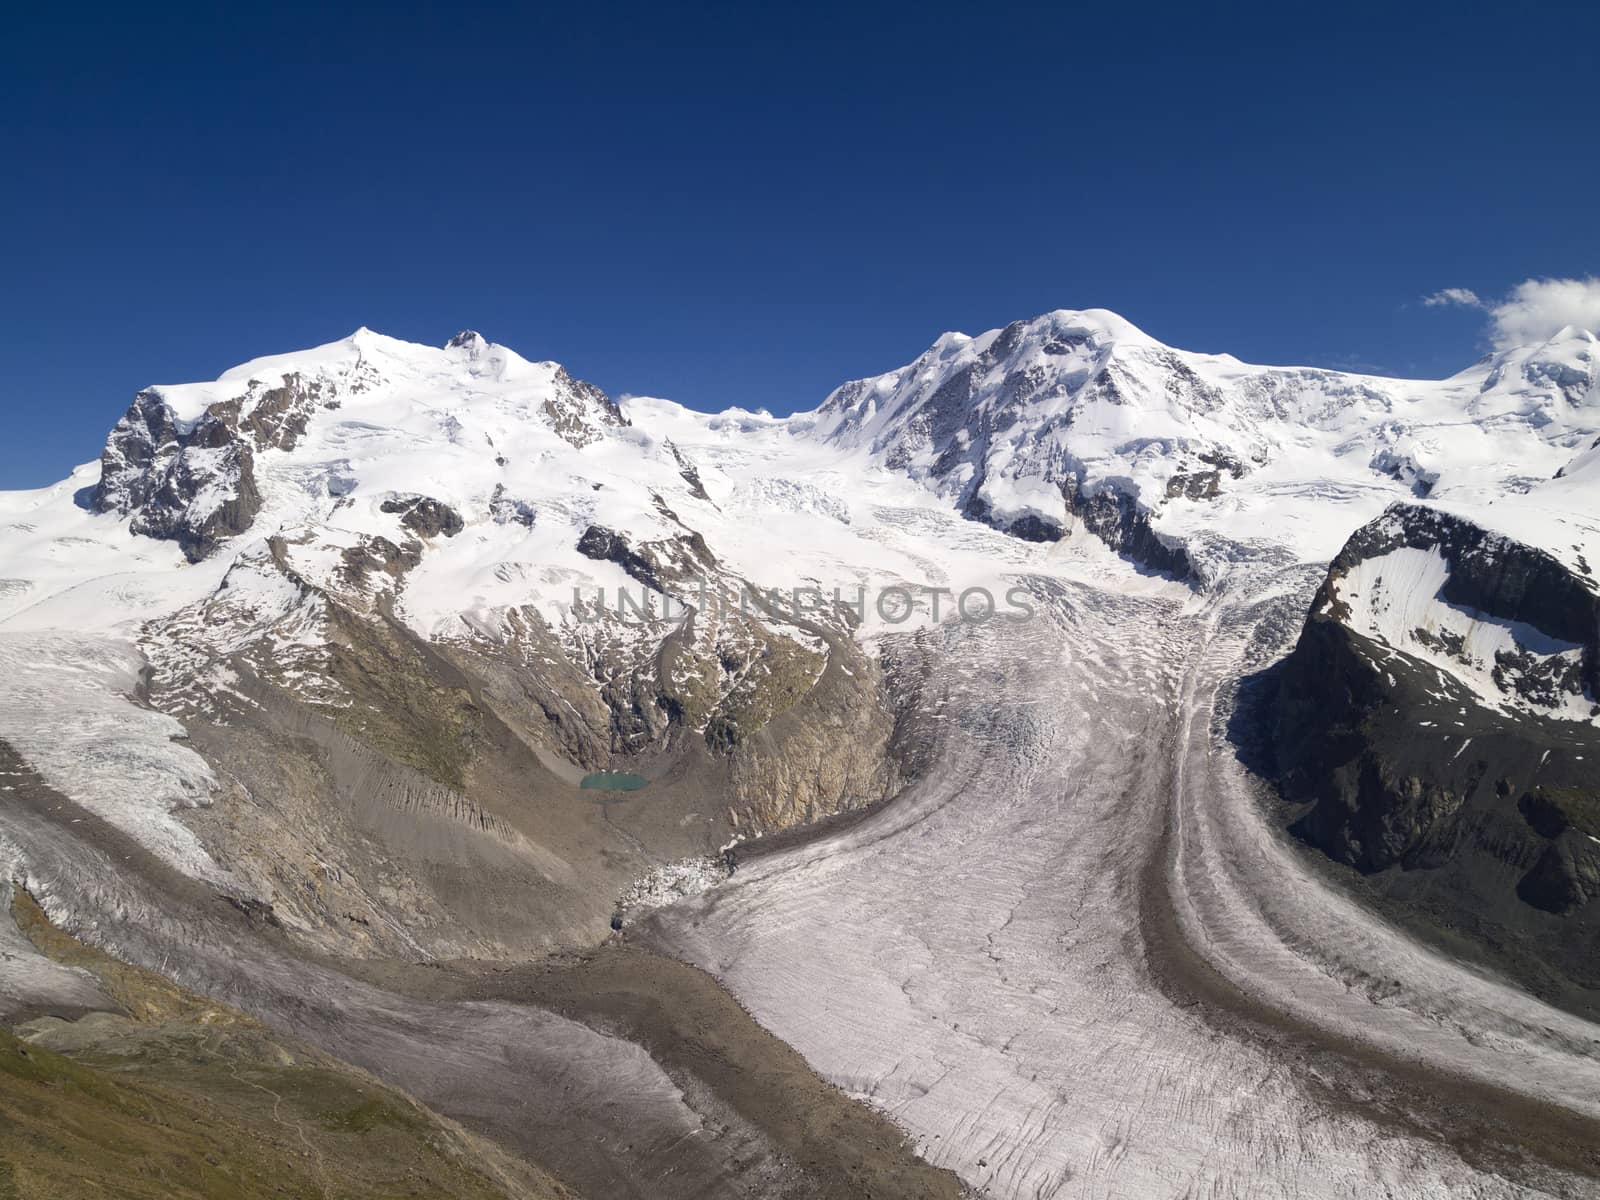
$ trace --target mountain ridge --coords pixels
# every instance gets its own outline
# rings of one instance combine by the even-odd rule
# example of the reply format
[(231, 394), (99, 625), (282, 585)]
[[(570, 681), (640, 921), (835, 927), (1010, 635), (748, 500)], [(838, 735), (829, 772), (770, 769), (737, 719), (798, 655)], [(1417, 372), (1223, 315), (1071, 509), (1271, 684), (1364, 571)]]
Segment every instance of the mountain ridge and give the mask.
[[(1525, 484), (1582, 466), (1581, 435), (1596, 423), (1575, 416), (1597, 405), (1594, 334), (1570, 328), (1537, 345), (1497, 352), (1444, 381), (1393, 380), (1315, 368), (1251, 366), (1231, 357), (1173, 350), (1106, 310), (1059, 310), (976, 336), (944, 334), (911, 365), (841, 385), (809, 412), (768, 419), (740, 409), (697, 416), (705, 428), (757, 425), (860, 452), (953, 498), (962, 512), (1029, 537), (1051, 540), (1066, 533), (1098, 496), (1115, 512), (1089, 521), (1115, 541), (1135, 524), (1147, 546), (1160, 549), (1186, 540), (1155, 516), (1172, 498), (1213, 499), (1224, 487), (1298, 449), (1285, 427), (1319, 430), (1323, 457), (1367, 456), (1361, 466), (1399, 480), (1420, 495), (1505, 485), (1506, 479), (1481, 480), (1485, 447), (1447, 427), (1464, 415), (1475, 430), (1525, 442), (1512, 458), (1542, 459), (1521, 477)], [(213, 455), (180, 454), (166, 484), (168, 516), (142, 522), (144, 531), (176, 537), (202, 555), (253, 517), (247, 457), (266, 448), (290, 448), (312, 409), (338, 391), (356, 395), (376, 386), (468, 402), (475, 393), (544, 392), (546, 415), (564, 437), (584, 445), (625, 422), (624, 409), (553, 362), (534, 363), (469, 331), (436, 350), (362, 329), (346, 338), (304, 351), (255, 359), (224, 372), (214, 384), (160, 385), (144, 389), (119, 427), (145, 425), (148, 440), (208, 438)], [(128, 515), (137, 505), (109, 440), (95, 503)], [(190, 429), (218, 406), (237, 405), (256, 435), (242, 444), (218, 429)], [(215, 494), (217, 476), (240, 476), (231, 512), (219, 513), (216, 498), (196, 513), (179, 512), (179, 499)], [(629, 398), (648, 418), (664, 402)]]

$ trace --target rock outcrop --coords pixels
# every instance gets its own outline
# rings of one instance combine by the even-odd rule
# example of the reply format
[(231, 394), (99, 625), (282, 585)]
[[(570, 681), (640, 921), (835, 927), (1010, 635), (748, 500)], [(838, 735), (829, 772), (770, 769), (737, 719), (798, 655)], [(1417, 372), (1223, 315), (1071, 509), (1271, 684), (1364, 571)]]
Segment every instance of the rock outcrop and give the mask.
[(613, 399), (594, 384), (575, 379), (559, 366), (554, 375), (554, 394), (544, 401), (543, 410), (553, 429), (567, 442), (580, 449), (599, 440), (607, 429), (626, 427), (630, 423)]
[(1600, 977), (1600, 778), (1591, 764), (1600, 762), (1596, 675), (1600, 602), (1584, 581), (1548, 554), (1434, 509), (1399, 504), (1355, 534), (1331, 565), (1294, 650), (1281, 667), (1274, 737), (1279, 776), (1287, 799), (1304, 806), (1293, 819), (1293, 832), (1437, 925), (1469, 933), (1502, 963), (1535, 985), (1563, 976), (1592, 987)]
[(155, 391), (141, 392), (109, 436), (101, 457), (102, 474), (91, 501), (96, 510), (130, 516), (132, 532), (177, 541), (191, 562), (206, 557), (220, 542), (249, 528), (260, 507), (251, 443), (225, 415), (208, 411), (197, 423), (185, 428)]
[(337, 407), (334, 384), (325, 378), (289, 371), (274, 385), (251, 378), (236, 396), (209, 404), (195, 421), (182, 421), (157, 387), (140, 392), (109, 435), (101, 456), (101, 478), (90, 499), (95, 510), (129, 516), (133, 533), (177, 542), (191, 562), (205, 558), (223, 541), (248, 529), (262, 505), (255, 474), (255, 454), (268, 450), (292, 451), (318, 407)]
[(401, 524), (407, 529), (420, 536), (429, 538), (438, 536), (453, 537), (462, 531), (464, 523), (459, 513), (446, 503), (428, 496), (411, 494), (393, 497), (382, 502), (380, 511), (399, 515)]

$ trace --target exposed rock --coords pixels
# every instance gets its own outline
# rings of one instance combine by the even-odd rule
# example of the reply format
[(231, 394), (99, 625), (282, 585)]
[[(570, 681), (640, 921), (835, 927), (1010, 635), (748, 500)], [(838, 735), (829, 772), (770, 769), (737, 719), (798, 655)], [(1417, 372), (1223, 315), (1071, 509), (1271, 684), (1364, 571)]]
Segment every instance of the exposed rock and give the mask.
[(712, 499), (705, 490), (696, 465), (684, 455), (669, 438), (664, 443), (678, 465), (680, 475), (690, 488), (690, 493), (697, 498), (708, 502)]
[(741, 834), (770, 833), (869, 805), (893, 793), (902, 781), (892, 745), (896, 722), (885, 699), (882, 673), (849, 640), (829, 638), (829, 656), (820, 676), (811, 681), (818, 662), (799, 658), (789, 664), (790, 677), (774, 674), (777, 687), (766, 704), (783, 705), (762, 724), (753, 724), (753, 713), (734, 717), (731, 742), (732, 794)]
[(191, 562), (204, 558), (222, 541), (248, 529), (260, 507), (251, 445), (228, 420), (228, 413), (208, 412), (190, 428), (183, 428), (156, 391), (141, 392), (109, 436), (101, 457), (101, 478), (90, 501), (98, 511), (130, 515), (132, 532), (177, 542)]
[(414, 494), (394, 497), (381, 502), (381, 511), (399, 515), (403, 526), (422, 537), (446, 536), (454, 537), (462, 531), (464, 523), (459, 513), (443, 502), (431, 497)]
[(97, 511), (127, 513), (141, 506), (153, 488), (151, 474), (161, 474), (181, 448), (175, 415), (157, 393), (147, 390), (138, 393), (127, 411), (109, 434), (101, 456), (101, 475), (93, 493), (92, 504)]
[(250, 528), (261, 504), (254, 471), (255, 453), (268, 450), (293, 450), (317, 407), (338, 407), (333, 382), (291, 371), (273, 388), (253, 378), (236, 397), (211, 404), (195, 422), (181, 422), (158, 389), (141, 390), (111, 433), (101, 454), (101, 477), (90, 499), (95, 510), (130, 516), (133, 533), (177, 541), (191, 562), (207, 557), (219, 543)]
[[(1435, 510), (1401, 504), (1357, 532), (1334, 561), (1294, 649), (1279, 671), (1274, 737), (1279, 778), (1287, 799), (1308, 805), (1292, 822), (1295, 835), (1373, 878), (1373, 883), (1437, 924), (1469, 932), (1506, 967), (1533, 984), (1564, 976), (1594, 987), (1600, 977), (1592, 952), (1600, 937), (1600, 784), (1587, 762), (1600, 761), (1600, 729), (1574, 701), (1594, 697), (1592, 676), (1600, 609), (1586, 585), (1549, 555)], [(1403, 549), (1441, 555), (1450, 568), (1436, 599), (1480, 619), (1512, 622), (1560, 645), (1582, 646), (1583, 657), (1502, 652), (1491, 665), (1471, 660), (1461, 639), (1444, 628), (1410, 630), (1383, 641), (1363, 621), (1359, 604), (1399, 604), (1369, 565)], [(1491, 680), (1503, 690), (1505, 700), (1495, 707), (1475, 690)], [(1463, 672), (1460, 681), (1440, 665), (1447, 658)], [(1362, 595), (1349, 582), (1364, 568)]]
[(649, 558), (634, 551), (625, 537), (613, 530), (597, 525), (589, 525), (579, 539), (576, 546), (580, 553), (591, 559), (614, 562), (635, 579), (657, 592), (665, 590), (656, 570), (657, 564)]
[(346, 548), (341, 554), (344, 570), (343, 575), (345, 582), (357, 587), (365, 587), (369, 583), (372, 572), (376, 571), (396, 580), (421, 561), (422, 545), (411, 539), (401, 546), (384, 537), (374, 535), (363, 537), (357, 545)]
[[(1400, 504), (1356, 532), (1330, 565), (1328, 577), (1313, 604), (1313, 613), (1326, 606), (1337, 619), (1348, 611), (1338, 596), (1338, 582), (1358, 564), (1403, 549), (1439, 552), (1451, 567), (1437, 596), (1445, 603), (1489, 617), (1526, 625), (1556, 640), (1582, 647), (1580, 680), (1592, 695), (1600, 695), (1600, 597), (1580, 578), (1549, 553), (1487, 531), (1470, 522), (1424, 506)], [(1509, 671), (1518, 666), (1514, 658), (1501, 665)]]
[(221, 420), (245, 434), (257, 449), (292, 450), (305, 432), (313, 412), (319, 407), (338, 408), (334, 384), (321, 376), (307, 377), (298, 371), (284, 374), (278, 387), (268, 387), (261, 381), (250, 379), (246, 392), (240, 397), (213, 405), (210, 412)]
[[(1083, 527), (1111, 548), (1137, 564), (1184, 580), (1191, 574), (1191, 564), (1185, 546), (1156, 532), (1151, 523), (1151, 514), (1143, 509), (1137, 500), (1111, 485), (1092, 494), (1084, 495), (1075, 479), (1069, 478), (1059, 484), (1069, 521), (1081, 521)], [(1034, 513), (1007, 521), (994, 512), (974, 489), (970, 490), (962, 510), (967, 517), (984, 522), (1025, 541), (1052, 542), (1065, 538), (1071, 527)]]
[(1385, 447), (1375, 454), (1370, 463), (1373, 470), (1404, 483), (1418, 498), (1425, 498), (1431, 493), (1439, 478), (1438, 472), (1423, 466), (1413, 454), (1401, 452), (1392, 447)]
[(579, 449), (599, 440), (607, 428), (621, 428), (631, 424), (616, 403), (594, 384), (575, 379), (562, 368), (557, 367), (553, 381), (557, 393), (544, 402), (543, 410), (553, 429), (565, 440)]
[(503, 484), (497, 484), (490, 502), (490, 515), (497, 524), (519, 524), (530, 528), (535, 524), (537, 512), (531, 503), (507, 495)]
[(1209, 471), (1177, 471), (1168, 479), (1165, 494), (1168, 499), (1181, 497), (1195, 501), (1215, 498), (1220, 494), (1221, 472), (1217, 470)]
[(632, 577), (653, 591), (665, 592), (669, 581), (704, 578), (717, 564), (702, 536), (694, 531), (672, 538), (652, 540), (633, 547), (623, 535), (603, 526), (589, 525), (580, 537), (577, 546), (578, 551), (591, 559), (614, 562)]
[(1138, 501), (1117, 489), (1107, 487), (1086, 498), (1068, 480), (1062, 487), (1071, 511), (1081, 520), (1085, 528), (1114, 550), (1147, 567), (1183, 579), (1191, 573), (1188, 553), (1182, 545), (1157, 533), (1151, 525), (1151, 514), (1140, 507)]

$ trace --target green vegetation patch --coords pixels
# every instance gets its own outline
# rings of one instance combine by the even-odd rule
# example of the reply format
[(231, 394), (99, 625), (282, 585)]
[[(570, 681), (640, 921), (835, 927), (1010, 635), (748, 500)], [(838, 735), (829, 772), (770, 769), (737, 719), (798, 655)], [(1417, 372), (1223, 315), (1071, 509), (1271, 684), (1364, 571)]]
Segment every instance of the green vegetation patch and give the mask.
[(1594, 837), (1600, 837), (1600, 794), (1573, 787), (1541, 786), (1535, 789), (1535, 794), (1539, 800), (1559, 811), (1569, 825), (1579, 832)]
[(337, 724), (352, 737), (446, 786), (462, 788), (482, 719), (468, 692), (442, 682), (443, 667), (414, 642), (392, 628), (344, 617), (335, 610), (339, 638), (333, 646), (333, 676), (354, 696), (356, 703), (333, 714)]
[[(133, 1019), (95, 1014), (76, 1022), (42, 1020), (23, 1027), (31, 1042), (0, 1028), (0, 1200), (104, 1200), (384, 1200), (406, 1196), (503, 1200), (507, 1193), (480, 1170), (472, 1144), (404, 1096), (310, 1047), (281, 1037), (242, 1014), (194, 995), (148, 971), (118, 962), (56, 928), (29, 895), (16, 888), (13, 914), (32, 943), (53, 960), (88, 969)], [(559, 1188), (538, 1182), (531, 1196), (559, 1196)]]

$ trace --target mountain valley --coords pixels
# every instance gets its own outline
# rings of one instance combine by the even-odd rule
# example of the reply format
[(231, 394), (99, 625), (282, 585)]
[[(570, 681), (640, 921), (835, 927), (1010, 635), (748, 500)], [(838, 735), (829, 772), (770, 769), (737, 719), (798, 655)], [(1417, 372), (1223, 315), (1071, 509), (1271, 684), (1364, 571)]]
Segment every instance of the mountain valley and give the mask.
[[(225, 1103), (251, 1173), (272, 1144), (306, 1177), (301, 1194), (347, 1194), (314, 1167), (371, 1132), (322, 1121), (309, 1151), (269, 1101), (252, 1113), (237, 1082), (314, 1064), (346, 1113), (380, 1095), (372, 1157), (413, 1154), (428, 1194), (612, 1197), (1597, 1196), (1600, 1180), (1600, 339), (1574, 326), (1434, 382), (1255, 364), (1168, 348), (1112, 312), (1057, 311), (980, 335), (944, 334), (910, 365), (840, 386), (808, 413), (699, 412), (664, 399), (619, 397), (467, 331), (431, 348), (372, 333), (246, 363), (213, 381), (141, 389), (94, 460), (51, 488), (0, 494), (0, 857), (15, 895), (1, 930), (7, 1063), (33, 1048), (89, 1098), (130, 1112), (127, 1088), (175, 1088)], [(208, 1004), (245, 1030), (208, 1075), (173, 1065), (208, 1033)], [(120, 972), (187, 998), (177, 1013), (141, 1013)]]

